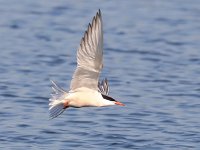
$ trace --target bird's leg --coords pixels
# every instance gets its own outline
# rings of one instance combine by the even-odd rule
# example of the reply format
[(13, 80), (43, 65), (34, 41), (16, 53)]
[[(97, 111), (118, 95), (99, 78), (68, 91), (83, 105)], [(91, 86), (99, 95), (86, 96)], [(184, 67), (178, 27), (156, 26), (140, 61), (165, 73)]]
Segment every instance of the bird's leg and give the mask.
[(67, 99), (64, 103), (64, 108), (62, 109), (67, 109), (65, 108), (69, 107)]

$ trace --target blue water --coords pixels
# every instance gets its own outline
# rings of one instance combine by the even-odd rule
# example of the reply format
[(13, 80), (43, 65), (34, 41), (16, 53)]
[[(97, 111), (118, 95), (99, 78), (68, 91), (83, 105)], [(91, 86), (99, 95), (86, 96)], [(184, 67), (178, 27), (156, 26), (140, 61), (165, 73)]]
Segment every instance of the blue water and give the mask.
[[(155, 0), (104, 1), (73, 1), (63, 0), (59, 1), (41, 0), (0, 0), (0, 102), (0, 149), (11, 149), (18, 150), (27, 149), (36, 150), (40, 149), (65, 150), (86, 150), (90, 149), (107, 150), (137, 149), (144, 150), (200, 150), (200, 144), (200, 18), (200, 1), (178, 0), (171, 1)], [(76, 50), (87, 26), (99, 8), (102, 12), (104, 24), (104, 69), (100, 78), (107, 77), (110, 83), (111, 96), (126, 104), (126, 107), (117, 107), (69, 109), (56, 119), (48, 120), (48, 101), (51, 91), (50, 79), (55, 80), (67, 90), (76, 65)]]

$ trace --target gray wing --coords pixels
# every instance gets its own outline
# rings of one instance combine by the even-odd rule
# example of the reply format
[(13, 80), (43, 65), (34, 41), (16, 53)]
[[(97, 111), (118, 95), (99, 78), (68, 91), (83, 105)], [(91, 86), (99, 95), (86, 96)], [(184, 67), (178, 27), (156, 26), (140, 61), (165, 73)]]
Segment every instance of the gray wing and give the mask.
[(103, 94), (104, 95), (108, 95), (109, 93), (109, 86), (107, 78), (106, 78), (100, 82), (98, 82), (98, 84), (99, 92)]
[(99, 75), (103, 66), (103, 32), (102, 19), (100, 10), (99, 10), (96, 15), (93, 19), (91, 24), (88, 25), (88, 28), (85, 32), (84, 36), (81, 41), (80, 45), (77, 52), (77, 67), (74, 74), (72, 78), (70, 89), (74, 90), (81, 87), (86, 87), (91, 89), (98, 90), (98, 85)]

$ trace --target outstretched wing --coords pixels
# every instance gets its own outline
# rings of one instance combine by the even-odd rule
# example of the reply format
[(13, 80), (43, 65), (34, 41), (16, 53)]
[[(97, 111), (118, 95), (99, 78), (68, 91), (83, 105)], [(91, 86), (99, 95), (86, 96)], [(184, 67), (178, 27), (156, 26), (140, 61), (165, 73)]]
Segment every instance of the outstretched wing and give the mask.
[(77, 52), (77, 67), (74, 74), (72, 78), (70, 89), (74, 90), (81, 87), (86, 87), (91, 89), (98, 90), (98, 85), (99, 75), (103, 66), (103, 32), (102, 19), (100, 10), (99, 10), (96, 15), (93, 19), (91, 24), (88, 25), (88, 28), (85, 32), (84, 36), (81, 41), (80, 45)]

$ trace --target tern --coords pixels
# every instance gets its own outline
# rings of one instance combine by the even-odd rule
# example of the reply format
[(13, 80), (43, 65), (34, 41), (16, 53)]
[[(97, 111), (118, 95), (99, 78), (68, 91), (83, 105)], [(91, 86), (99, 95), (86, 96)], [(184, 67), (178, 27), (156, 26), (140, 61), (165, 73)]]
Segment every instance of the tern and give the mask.
[(120, 102), (109, 96), (109, 88), (108, 81), (106, 78), (99, 83), (99, 79), (100, 73), (103, 67), (103, 29), (102, 18), (100, 9), (93, 18), (92, 22), (88, 26), (87, 30), (86, 30), (82, 39), (79, 47), (77, 51), (77, 66), (72, 78), (69, 93), (55, 83), (56, 82), (52, 81), (53, 87), (52, 85), (53, 93), (50, 95), (52, 96), (49, 100), (49, 108), (50, 118), (52, 119), (58, 116), (65, 111), (69, 107), (79, 108), (84, 107), (98, 107), (115, 105), (124, 106), (124, 104)]

